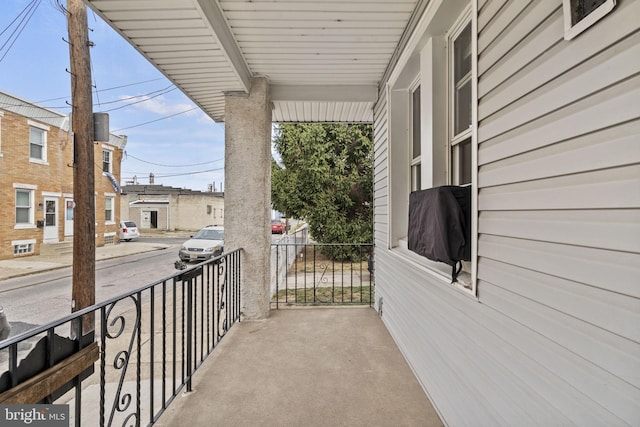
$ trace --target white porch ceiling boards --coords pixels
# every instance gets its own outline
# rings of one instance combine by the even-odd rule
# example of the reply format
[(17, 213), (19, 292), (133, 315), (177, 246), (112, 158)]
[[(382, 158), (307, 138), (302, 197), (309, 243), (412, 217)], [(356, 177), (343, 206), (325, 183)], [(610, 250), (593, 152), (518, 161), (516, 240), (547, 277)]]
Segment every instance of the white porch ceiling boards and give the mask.
[(405, 29), (418, 0), (351, 0), (347, 1), (285, 0), (84, 0), (87, 4), (112, 26), (199, 106), (216, 121), (224, 121), (224, 92), (246, 92), (252, 76), (266, 76), (272, 84), (273, 120), (280, 122), (311, 121), (327, 122), (338, 121), (366, 122), (374, 120), (372, 110), (379, 84)]

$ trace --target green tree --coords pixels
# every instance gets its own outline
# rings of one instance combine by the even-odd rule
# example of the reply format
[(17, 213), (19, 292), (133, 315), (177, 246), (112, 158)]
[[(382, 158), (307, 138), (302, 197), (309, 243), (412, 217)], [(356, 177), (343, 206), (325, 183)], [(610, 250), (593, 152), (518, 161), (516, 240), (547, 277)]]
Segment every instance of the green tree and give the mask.
[[(281, 158), (280, 165), (274, 160), (272, 166), (272, 201), (275, 209), (290, 217), (307, 220), (313, 239), (320, 243), (371, 243), (373, 238), (372, 204), (373, 192), (373, 157), (372, 126), (364, 124), (281, 124), (276, 131), (274, 145)], [(353, 258), (358, 251), (346, 249), (329, 254), (334, 258)]]

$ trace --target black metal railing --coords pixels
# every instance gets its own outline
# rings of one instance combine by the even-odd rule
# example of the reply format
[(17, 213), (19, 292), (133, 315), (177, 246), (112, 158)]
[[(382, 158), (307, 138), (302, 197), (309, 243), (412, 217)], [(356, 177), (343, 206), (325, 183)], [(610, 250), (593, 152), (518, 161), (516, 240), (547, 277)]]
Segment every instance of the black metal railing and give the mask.
[[(71, 425), (103, 426), (120, 425), (152, 425), (182, 390), (191, 391), (192, 376), (236, 321), (240, 321), (240, 250), (213, 259), (131, 292), (83, 309), (56, 321), (3, 341), (0, 345), (0, 392), (12, 391), (25, 383), (30, 375), (58, 370), (61, 362), (68, 361), (91, 345), (96, 352), (97, 361), (82, 368), (83, 372), (72, 381), (44, 396), (37, 397), (40, 403), (70, 404)], [(84, 321), (86, 330), (87, 318), (96, 330), (80, 339), (75, 338)]]
[(273, 244), (272, 264), (271, 307), (277, 309), (283, 306), (300, 305), (341, 305), (352, 304), (373, 306), (375, 283), (372, 265), (373, 244), (358, 244), (354, 243), (338, 244), (313, 244), (294, 241)]

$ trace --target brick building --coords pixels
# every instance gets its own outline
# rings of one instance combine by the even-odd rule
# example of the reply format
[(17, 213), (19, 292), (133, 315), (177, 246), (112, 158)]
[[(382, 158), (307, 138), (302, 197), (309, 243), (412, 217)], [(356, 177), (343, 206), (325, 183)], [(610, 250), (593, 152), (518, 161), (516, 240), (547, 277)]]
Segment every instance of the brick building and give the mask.
[[(61, 243), (73, 241), (73, 148), (69, 116), (0, 91), (0, 259), (38, 254)], [(120, 176), (120, 164), (127, 137), (111, 135), (109, 143), (94, 143), (96, 227), (96, 242), (98, 246), (116, 242), (120, 209), (119, 194), (115, 189), (111, 177), (118, 183)]]

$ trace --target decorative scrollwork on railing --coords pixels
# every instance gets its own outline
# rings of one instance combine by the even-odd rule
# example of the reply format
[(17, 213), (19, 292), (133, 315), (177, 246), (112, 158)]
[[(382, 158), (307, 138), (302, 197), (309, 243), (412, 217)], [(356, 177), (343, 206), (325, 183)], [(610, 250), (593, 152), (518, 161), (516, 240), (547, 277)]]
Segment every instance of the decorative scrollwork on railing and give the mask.
[[(132, 393), (123, 393), (123, 388), (131, 355), (133, 354), (133, 347), (139, 332), (141, 317), (141, 303), (137, 295), (129, 295), (135, 306), (135, 317), (127, 349), (120, 350), (114, 355), (112, 366), (117, 371), (121, 371), (117, 389), (110, 415), (107, 425), (112, 425), (116, 412), (125, 415), (124, 412), (128, 411), (133, 400)], [(124, 313), (117, 314), (110, 322), (109, 318), (117, 304), (124, 300), (118, 300), (110, 305), (107, 309), (105, 319), (102, 328), (105, 337), (110, 340), (116, 340), (122, 336), (125, 330), (126, 324)], [(122, 425), (138, 425), (138, 419), (137, 408), (133, 407), (133, 412), (128, 414), (124, 420)], [(137, 351), (141, 350), (139, 341)]]
[(220, 339), (226, 334), (229, 328), (227, 320), (227, 307), (226, 303), (228, 295), (227, 294), (227, 277), (226, 272), (227, 268), (227, 258), (225, 255), (216, 266), (217, 270), (218, 294), (217, 314), (218, 322), (217, 338)]
[(329, 279), (326, 275), (325, 275), (328, 269), (328, 264), (322, 263), (320, 264), (319, 265), (319, 269), (321, 273), (320, 277), (317, 284), (316, 283), (316, 287), (322, 283), (328, 283)]

